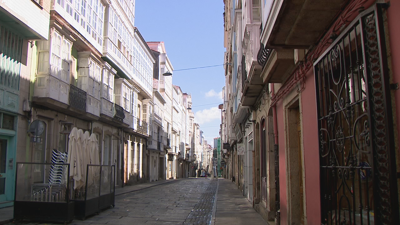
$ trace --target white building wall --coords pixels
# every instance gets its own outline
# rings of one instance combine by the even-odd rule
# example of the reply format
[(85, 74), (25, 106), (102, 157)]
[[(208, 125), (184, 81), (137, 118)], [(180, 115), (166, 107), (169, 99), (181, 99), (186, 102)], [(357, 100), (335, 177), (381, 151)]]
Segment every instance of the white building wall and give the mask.
[[(52, 9), (59, 13), (63, 18), (69, 22), (69, 24), (88, 40), (98, 51), (103, 52), (103, 43), (105, 16), (105, 6), (101, 0), (83, 1), (74, 1), (54, 1)], [(35, 23), (39, 21), (34, 19)]]
[(9, 13), (19, 21), (23, 21), (21, 24), (31, 30), (43, 39), (48, 39), (49, 29), (50, 16), (48, 12), (44, 11), (35, 4), (30, 0), (2, 0), (0, 3), (0, 8), (4, 11)]

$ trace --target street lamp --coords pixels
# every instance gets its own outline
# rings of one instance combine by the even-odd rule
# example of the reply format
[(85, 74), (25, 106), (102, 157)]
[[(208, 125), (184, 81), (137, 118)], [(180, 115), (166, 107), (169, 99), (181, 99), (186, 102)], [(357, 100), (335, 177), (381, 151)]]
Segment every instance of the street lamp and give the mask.
[(163, 73), (163, 76), (172, 76), (172, 73), (170, 71), (166, 71), (168, 72)]

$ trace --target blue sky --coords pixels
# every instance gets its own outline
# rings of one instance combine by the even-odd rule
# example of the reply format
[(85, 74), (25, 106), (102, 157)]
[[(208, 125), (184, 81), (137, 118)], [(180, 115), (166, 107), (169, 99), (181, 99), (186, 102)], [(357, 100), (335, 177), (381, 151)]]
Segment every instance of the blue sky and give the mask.
[[(217, 106), (223, 103), (221, 96), (221, 92), (225, 82), (223, 64), (224, 54), (225, 50), (223, 40), (224, 29), (223, 24), (223, 17), (224, 7), (223, 0), (136, 0), (136, 6), (135, 25), (139, 30), (146, 41), (164, 41), (167, 54), (174, 68), (173, 79), (173, 84), (180, 86), (183, 92), (191, 94), (193, 103), (192, 108), (195, 114), (195, 121), (200, 124), (201, 130), (203, 130), (205, 139), (213, 146), (213, 138), (219, 137), (220, 111)], [(199, 68), (197, 69), (183, 70), (188, 68)], [(219, 65), (221, 66), (209, 67), (207, 66)]]

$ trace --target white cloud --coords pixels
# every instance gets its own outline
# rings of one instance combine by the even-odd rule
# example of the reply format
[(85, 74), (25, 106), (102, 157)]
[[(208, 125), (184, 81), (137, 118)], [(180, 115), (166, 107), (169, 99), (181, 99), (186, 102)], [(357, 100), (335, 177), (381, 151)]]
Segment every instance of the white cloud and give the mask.
[(195, 114), (195, 122), (199, 124), (199, 125), (210, 122), (217, 119), (220, 119), (221, 115), (220, 109), (217, 108), (219, 107), (213, 107), (209, 109), (200, 110), (202, 111), (197, 111)]
[(219, 97), (217, 98), (222, 99), (222, 91), (218, 92), (219, 93), (215, 92), (213, 89), (209, 91), (204, 95), (207, 97)]

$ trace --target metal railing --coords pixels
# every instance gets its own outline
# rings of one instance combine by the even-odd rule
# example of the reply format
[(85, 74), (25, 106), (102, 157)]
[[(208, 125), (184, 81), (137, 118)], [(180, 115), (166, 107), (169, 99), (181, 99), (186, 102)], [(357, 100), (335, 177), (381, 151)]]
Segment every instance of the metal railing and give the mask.
[(257, 55), (257, 60), (260, 66), (264, 67), (269, 58), (270, 55), (272, 51), (272, 49), (265, 48), (263, 44), (261, 42), (259, 51)]
[(116, 104), (114, 105), (115, 110), (114, 119), (119, 120), (117, 121), (123, 122), (123, 120), (125, 117), (124, 110), (120, 105)]
[(86, 112), (86, 105), (87, 97), (87, 93), (81, 89), (71, 84), (70, 86), (69, 99), (69, 103), (70, 107), (74, 108), (78, 110)]
[(137, 132), (144, 135), (147, 135), (148, 123), (139, 119), (137, 119)]
[(167, 146), (170, 147), (171, 145), (170, 146), (171, 142), (169, 138), (167, 138), (167, 139)]

